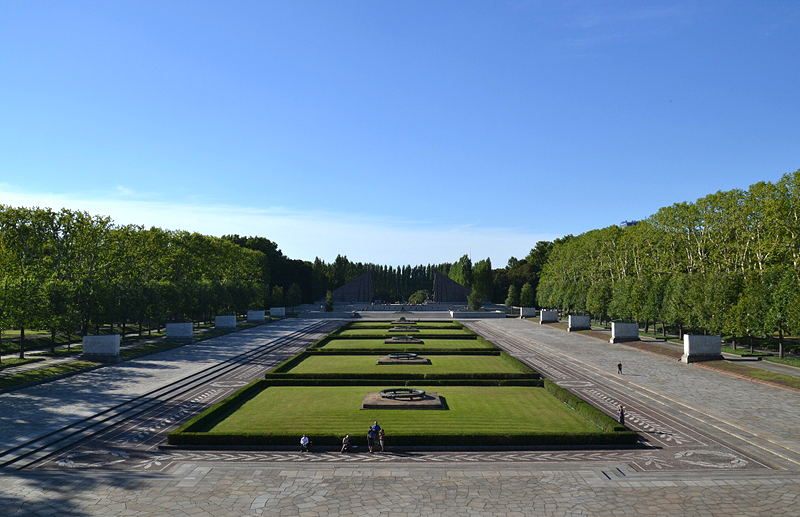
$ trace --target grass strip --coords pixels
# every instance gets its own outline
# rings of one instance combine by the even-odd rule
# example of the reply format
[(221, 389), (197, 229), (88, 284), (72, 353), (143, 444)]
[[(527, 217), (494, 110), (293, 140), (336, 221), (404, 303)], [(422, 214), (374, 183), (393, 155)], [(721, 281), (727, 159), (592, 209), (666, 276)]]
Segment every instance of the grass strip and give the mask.
[(43, 357), (30, 357), (25, 359), (13, 358), (4, 360), (0, 365), (0, 370), (14, 367), (19, 366), (30, 363), (43, 361), (46, 359)]
[(751, 353), (748, 349), (740, 348), (734, 349), (729, 346), (722, 346), (722, 352), (741, 356), (742, 357), (760, 357), (771, 356), (771, 354), (766, 352), (755, 351)]
[(800, 359), (794, 358), (781, 358), (770, 356), (764, 358), (764, 360), (775, 363), (780, 364), (797, 367), (800, 367)]
[(800, 390), (800, 378), (751, 367), (736, 363), (723, 360), (709, 361), (699, 363), (692, 363), (699, 366), (733, 374), (744, 378), (756, 380), (786, 388)]
[(44, 382), (60, 377), (73, 374), (92, 369), (102, 365), (102, 363), (87, 361), (72, 361), (57, 365), (11, 375), (4, 378), (0, 378), (0, 391), (8, 390), (30, 384)]

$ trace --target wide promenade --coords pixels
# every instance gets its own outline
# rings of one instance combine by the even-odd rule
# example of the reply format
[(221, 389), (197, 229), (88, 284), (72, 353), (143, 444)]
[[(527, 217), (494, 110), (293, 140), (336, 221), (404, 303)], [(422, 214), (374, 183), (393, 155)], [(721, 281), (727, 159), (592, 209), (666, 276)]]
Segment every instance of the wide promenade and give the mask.
[[(243, 349), (264, 350), (254, 363), (191, 386), (181, 401), (166, 400), (135, 417), (123, 419), (84, 441), (24, 468), (16, 462), (0, 470), (0, 515), (165, 515), (174, 516), (203, 515), (572, 515), (800, 515), (800, 394), (639, 351), (522, 320), (501, 319), (466, 322), (470, 327), (612, 415), (618, 403), (628, 408), (627, 424), (642, 435), (644, 447), (624, 450), (420, 451), (343, 455), (329, 452), (221, 451), (158, 450), (157, 438), (234, 385), (256, 375), (299, 347), (301, 341), (279, 341), (282, 337), (320, 322), (309, 320), (267, 325), (204, 342), (199, 356), (171, 351), (138, 360), (136, 365), (108, 367), (51, 384), (0, 395), (0, 434), (6, 449), (108, 407), (151, 392), (162, 385), (227, 362)], [(180, 414), (173, 409), (192, 401), (196, 404)], [(158, 408), (172, 404), (172, 411), (159, 413)], [(616, 374), (617, 362), (623, 362), (623, 375)]]

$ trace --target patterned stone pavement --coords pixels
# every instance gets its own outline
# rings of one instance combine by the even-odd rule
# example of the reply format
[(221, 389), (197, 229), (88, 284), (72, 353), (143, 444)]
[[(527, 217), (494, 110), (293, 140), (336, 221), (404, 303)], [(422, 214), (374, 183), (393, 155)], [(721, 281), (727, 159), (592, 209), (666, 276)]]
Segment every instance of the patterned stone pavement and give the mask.
[[(671, 436), (689, 438), (683, 445), (664, 438), (640, 450), (452, 451), (341, 455), (322, 451), (309, 454), (286, 452), (136, 450), (123, 448), (75, 449), (36, 469), (0, 470), (0, 515), (290, 515), (294, 516), (351, 515), (443, 516), (456, 515), (593, 515), (712, 515), (727, 516), (800, 515), (800, 458), (798, 444), (799, 394), (751, 382), (649, 354), (517, 320), (498, 320), (475, 325), (503, 335), (529, 361), (546, 361), (547, 376), (571, 385), (584, 396), (614, 397), (630, 406), (631, 426), (651, 425), (654, 414), (670, 419)], [(617, 360), (626, 365), (623, 377), (615, 374)], [(702, 447), (691, 444), (702, 439)]]

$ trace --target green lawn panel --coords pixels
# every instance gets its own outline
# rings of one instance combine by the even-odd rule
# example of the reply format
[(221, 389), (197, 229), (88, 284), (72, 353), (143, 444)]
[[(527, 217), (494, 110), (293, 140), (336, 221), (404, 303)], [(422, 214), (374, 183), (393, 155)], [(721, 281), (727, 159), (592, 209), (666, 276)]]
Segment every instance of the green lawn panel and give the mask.
[(490, 373), (533, 373), (520, 362), (506, 360), (502, 356), (443, 355), (435, 355), (430, 357), (431, 364), (391, 364), (377, 365), (376, 361), (381, 356), (367, 355), (313, 355), (306, 358), (286, 373), (295, 374), (326, 374), (339, 373), (354, 374), (447, 373), (451, 374)]
[(387, 349), (424, 348), (466, 349), (483, 348), (492, 349), (493, 345), (483, 340), (469, 339), (445, 339), (429, 338), (423, 339), (423, 345), (415, 344), (384, 344), (384, 338), (378, 339), (332, 339), (320, 348), (329, 349), (345, 349), (349, 350), (358, 349), (379, 349), (383, 348)]

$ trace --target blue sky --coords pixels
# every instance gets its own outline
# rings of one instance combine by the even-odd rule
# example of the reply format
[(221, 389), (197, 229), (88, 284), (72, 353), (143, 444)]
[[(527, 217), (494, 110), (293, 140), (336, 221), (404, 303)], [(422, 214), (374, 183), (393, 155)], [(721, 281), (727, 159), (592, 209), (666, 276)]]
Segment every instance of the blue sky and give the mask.
[(453, 262), (466, 252), (476, 260), (489, 256), (498, 268), (511, 256), (524, 257), (536, 242), (648, 216), (661, 207), (780, 176), (800, 168), (800, 3), (793, 1), (504, 1), (172, 2), (168, 1), (58, 2), (6, 0), (0, 6), (0, 204), (73, 208), (111, 216), (115, 221), (219, 235), (230, 233), (267, 236), (292, 258), (333, 260), (338, 252), (358, 261), (394, 264)]

